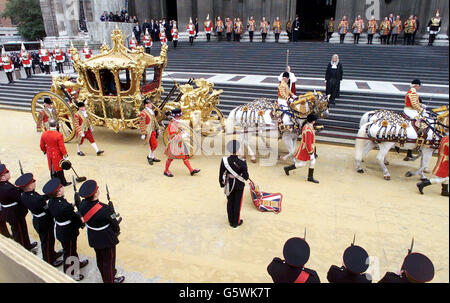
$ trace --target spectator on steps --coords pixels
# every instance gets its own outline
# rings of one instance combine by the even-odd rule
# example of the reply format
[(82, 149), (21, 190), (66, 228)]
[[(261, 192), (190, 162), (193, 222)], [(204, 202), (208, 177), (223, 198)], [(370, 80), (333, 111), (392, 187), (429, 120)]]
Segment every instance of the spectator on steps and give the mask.
[(335, 99), (339, 97), (340, 93), (340, 82), (343, 78), (343, 70), (342, 65), (339, 61), (339, 57), (336, 53), (332, 57), (331, 61), (328, 65), (326, 71), (325, 79), (326, 85), (326, 94), (331, 95), (329, 101), (329, 107), (334, 106), (335, 104)]

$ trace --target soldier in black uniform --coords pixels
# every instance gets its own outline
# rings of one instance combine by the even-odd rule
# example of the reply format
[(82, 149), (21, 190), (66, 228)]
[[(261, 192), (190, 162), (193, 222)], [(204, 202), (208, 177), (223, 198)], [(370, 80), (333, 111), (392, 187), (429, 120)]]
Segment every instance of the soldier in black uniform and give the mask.
[(219, 183), (222, 188), (226, 187), (224, 192), (227, 196), (227, 209), (229, 225), (234, 228), (243, 224), (243, 220), (240, 219), (240, 214), (244, 189), (245, 185), (245, 181), (249, 179), (247, 164), (245, 160), (239, 158), (237, 155), (240, 145), (238, 141), (233, 140), (227, 143), (227, 149), (232, 155), (228, 157), (224, 157), (221, 162), (219, 176)]
[(63, 255), (63, 251), (55, 252), (54, 245), (55, 245), (54, 228), (54, 221), (48, 210), (48, 206), (46, 202), (49, 198), (46, 196), (38, 194), (35, 190), (36, 188), (36, 182), (31, 173), (24, 174), (15, 181), (15, 185), (23, 191), (21, 195), (21, 200), (23, 204), (31, 213), (33, 217), (33, 225), (40, 238), (43, 260), (55, 267), (59, 267), (63, 264), (63, 260), (56, 260)]
[(53, 178), (46, 183), (43, 189), (44, 194), (51, 197), (48, 203), (48, 209), (51, 215), (55, 220), (55, 231), (56, 239), (61, 242), (64, 252), (63, 258), (64, 262), (64, 272), (68, 275), (73, 277), (77, 281), (81, 281), (85, 277), (81, 274), (76, 275), (77, 273), (68, 272), (73, 265), (77, 266), (77, 264), (72, 264), (72, 260), (68, 260), (69, 257), (76, 257), (80, 269), (84, 267), (88, 264), (88, 260), (79, 261), (77, 250), (77, 238), (79, 234), (79, 229), (82, 228), (83, 224), (79, 215), (74, 210), (74, 205), (70, 204), (64, 197), (64, 188), (58, 178)]
[(2, 210), (1, 213), (3, 219), (10, 224), (13, 238), (17, 242), (30, 251), (37, 246), (37, 242), (30, 243), (29, 235), (25, 218), (28, 212), (22, 203), (21, 198), (21, 190), (9, 182), (11, 176), (9, 171), (4, 164), (0, 164), (0, 202)]
[(288, 240), (285, 244), (283, 250), (283, 255), (285, 260), (275, 257), (272, 262), (268, 265), (267, 270), (272, 278), (274, 283), (320, 283), (320, 279), (316, 272), (316, 271), (303, 267), (309, 259), (310, 253), (310, 248), (307, 242), (303, 238), (295, 237)]
[(357, 246), (352, 243), (344, 252), (343, 257), (343, 266), (339, 267), (335, 265), (332, 265), (329, 270), (327, 276), (327, 280), (331, 283), (370, 283), (373, 281), (367, 278), (368, 275), (364, 273), (369, 268), (368, 259), (368, 254), (361, 246)]
[(378, 283), (424, 283), (429, 282), (433, 279), (434, 275), (434, 267), (432, 262), (429, 258), (422, 254), (418, 253), (412, 253), (412, 247), (405, 258), (401, 270), (399, 274), (391, 272), (387, 272), (385, 275)]
[(125, 276), (115, 277), (116, 246), (119, 242), (118, 237), (120, 230), (119, 223), (117, 219), (111, 201), (109, 205), (99, 202), (99, 192), (97, 182), (93, 180), (87, 180), (80, 188), (79, 195), (84, 198), (80, 205), (80, 213), (86, 225), (89, 244), (95, 250), (97, 262), (97, 266), (101, 274), (104, 283), (121, 283), (125, 280)]

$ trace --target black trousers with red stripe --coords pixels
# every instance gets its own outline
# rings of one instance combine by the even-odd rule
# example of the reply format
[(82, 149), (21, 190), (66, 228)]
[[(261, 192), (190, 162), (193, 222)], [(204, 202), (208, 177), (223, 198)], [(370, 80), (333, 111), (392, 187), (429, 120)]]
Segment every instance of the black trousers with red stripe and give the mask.
[(73, 261), (70, 257), (74, 257), (79, 260), (77, 252), (77, 237), (76, 237), (66, 241), (62, 242), (60, 241), (63, 248), (64, 254), (63, 253), (64, 267), (64, 271), (66, 274), (71, 276), (74, 275), (74, 271), (67, 272), (67, 270), (74, 266)]
[(29, 237), (28, 230), (25, 218), (26, 217), (22, 216), (20, 217), (16, 217), (14, 221), (12, 222), (7, 222), (10, 224), (11, 228), (12, 235), (14, 240), (28, 250), (31, 249), (31, 245)]
[(54, 248), (55, 246), (55, 240), (53, 226), (50, 226), (52, 227), (45, 231), (41, 231), (39, 234), (41, 245), (41, 249), (44, 262), (45, 261), (50, 264), (51, 264), (56, 261), (56, 253)]
[(240, 220), (240, 214), (244, 189), (237, 189), (235, 188), (226, 199), (228, 200), (227, 205), (228, 221), (231, 226), (237, 226)]
[(116, 246), (112, 247), (103, 249), (95, 249), (96, 255), (97, 266), (101, 274), (104, 283), (113, 283), (114, 281), (115, 270), (116, 256)]

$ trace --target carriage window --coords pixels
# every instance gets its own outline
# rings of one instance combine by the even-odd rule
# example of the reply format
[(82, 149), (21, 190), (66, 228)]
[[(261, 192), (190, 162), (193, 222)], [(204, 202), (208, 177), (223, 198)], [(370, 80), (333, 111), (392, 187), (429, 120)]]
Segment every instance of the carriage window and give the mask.
[(90, 70), (87, 70), (87, 77), (90, 87), (95, 90), (99, 90), (99, 87), (97, 82), (96, 77), (94, 72)]
[(145, 69), (145, 75), (144, 73), (142, 78), (141, 85), (141, 86), (153, 81), (154, 79), (154, 77), (155, 69), (152, 67)]
[(120, 88), (121, 92), (124, 92), (129, 90), (131, 86), (131, 81), (130, 74), (129, 70), (125, 70), (119, 70), (119, 74)]
[(117, 95), (117, 91), (116, 86), (114, 74), (109, 70), (105, 69), (103, 69), (99, 71), (100, 77), (101, 82), (104, 96), (115, 96)]

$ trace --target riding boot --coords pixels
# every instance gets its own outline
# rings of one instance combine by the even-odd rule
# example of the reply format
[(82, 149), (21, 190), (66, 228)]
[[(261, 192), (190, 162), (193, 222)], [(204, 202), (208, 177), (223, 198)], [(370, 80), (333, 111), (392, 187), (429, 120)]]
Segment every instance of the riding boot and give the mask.
[(289, 171), (296, 169), (296, 167), (293, 163), (293, 165), (287, 166), (284, 167), (284, 170), (287, 176), (288, 175), (289, 177)]
[(430, 179), (429, 181), (427, 178), (427, 180), (420, 182), (416, 184), (418, 188), (420, 193), (423, 194), (423, 188), (427, 186), (431, 185)]
[(444, 196), (448, 197), (449, 196), (448, 185), (449, 184), (441, 184), (442, 188), (441, 191), (441, 195)]
[(407, 150), (407, 156), (402, 160), (407, 161), (413, 161), (414, 158), (413, 157), (412, 150)]
[(313, 175), (314, 173), (314, 168), (309, 168), (308, 179), (306, 179), (310, 182), (317, 183), (319, 183), (319, 181), (314, 179)]

